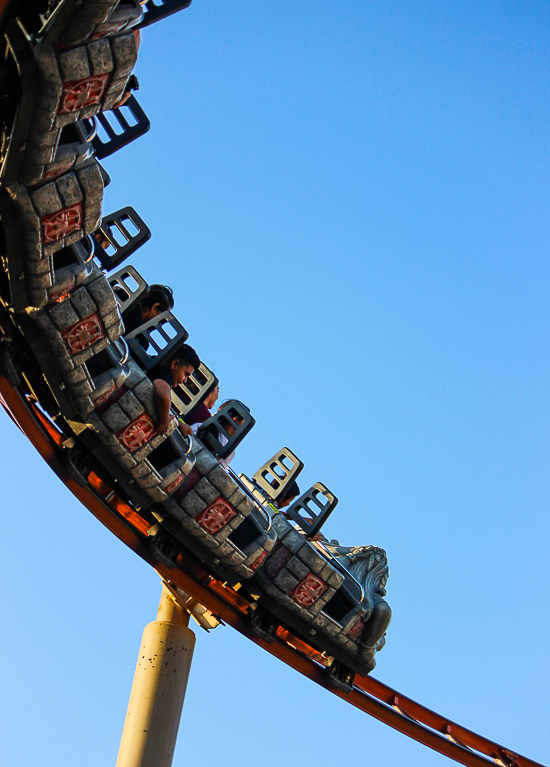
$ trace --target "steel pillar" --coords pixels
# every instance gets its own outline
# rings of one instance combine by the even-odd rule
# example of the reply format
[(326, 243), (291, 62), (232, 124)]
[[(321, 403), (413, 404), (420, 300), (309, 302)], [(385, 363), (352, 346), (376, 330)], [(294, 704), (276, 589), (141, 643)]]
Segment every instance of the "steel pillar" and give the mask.
[(188, 626), (189, 614), (177, 605), (164, 584), (156, 621), (147, 625), (144, 630), (120, 745), (116, 767), (171, 767), (195, 642), (195, 636)]

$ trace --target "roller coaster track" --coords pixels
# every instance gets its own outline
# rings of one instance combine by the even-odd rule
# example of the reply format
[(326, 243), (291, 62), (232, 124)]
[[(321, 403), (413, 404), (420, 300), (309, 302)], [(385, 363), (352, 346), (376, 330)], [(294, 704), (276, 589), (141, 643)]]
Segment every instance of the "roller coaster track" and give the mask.
[[(259, 636), (253, 628), (249, 617), (254, 600), (238, 587), (233, 588), (212, 576), (192, 553), (180, 549), (175, 560), (165, 556), (158, 549), (151, 531), (156, 520), (149, 514), (137, 511), (120, 495), (116, 483), (87, 466), (80, 471), (70, 464), (67, 450), (74, 442), (60, 420), (57, 424), (49, 417), (32, 390), (7, 364), (4, 371), (0, 366), (0, 402), (10, 417), (34, 446), (45, 461), (77, 499), (114, 535), (155, 570), (177, 597), (179, 588), (210, 611), (216, 620), (228, 625), (290, 667), (355, 707), (413, 739), (459, 763), (473, 767), (495, 764), (505, 767), (543, 767), (537, 763), (485, 738), (426, 708), (370, 676), (355, 675), (352, 688), (337, 687), (327, 672), (328, 658), (282, 625), (277, 626), (272, 635)], [(166, 0), (164, 10), (155, 10), (155, 3), (147, 3), (150, 18), (147, 24), (154, 21), (156, 13), (172, 13), (188, 5), (184, 0)], [(16, 4), (16, 0), (0, 0), (0, 22), (4, 22)], [(0, 340), (10, 342), (11, 325), (8, 333), (0, 324)], [(72, 6), (69, 2), (67, 8), (60, 6), (62, 13), (69, 13)], [(58, 26), (67, 21), (59, 13)], [(38, 356), (36, 343), (30, 350)]]
[(67, 470), (63, 454), (65, 437), (31, 397), (15, 386), (0, 371), (0, 402), (11, 418), (69, 490), (96, 518), (133, 551), (156, 570), (169, 586), (180, 588), (210, 610), (219, 621), (228, 625), (287, 665), (357, 708), (400, 732), (459, 763), (473, 767), (495, 764), (505, 767), (542, 767), (539, 763), (516, 753), (475, 733), (436, 713), (371, 677), (355, 677), (353, 689), (346, 692), (335, 687), (325, 672), (325, 657), (286, 629), (279, 627), (270, 643), (252, 632), (247, 616), (250, 601), (208, 574), (201, 565), (180, 551), (175, 567), (170, 569), (159, 560), (147, 542), (148, 522), (118, 496), (113, 489), (92, 471), (87, 478), (87, 483), (81, 486)]

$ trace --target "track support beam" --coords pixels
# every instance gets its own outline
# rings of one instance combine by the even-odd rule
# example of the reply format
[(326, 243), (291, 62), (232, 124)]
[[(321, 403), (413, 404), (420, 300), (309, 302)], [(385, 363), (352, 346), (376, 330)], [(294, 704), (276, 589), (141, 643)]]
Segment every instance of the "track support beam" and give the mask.
[(164, 584), (156, 620), (145, 627), (141, 644), (117, 760), (116, 767), (171, 767), (195, 643), (195, 635), (188, 626), (189, 614), (177, 605)]

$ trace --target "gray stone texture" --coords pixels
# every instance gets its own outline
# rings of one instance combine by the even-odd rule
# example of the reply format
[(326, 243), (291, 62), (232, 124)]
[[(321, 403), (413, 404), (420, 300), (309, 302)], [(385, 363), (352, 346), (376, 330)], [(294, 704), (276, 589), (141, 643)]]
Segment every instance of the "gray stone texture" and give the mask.
[(181, 508), (190, 516), (194, 518), (207, 507), (208, 504), (192, 489), (184, 498), (181, 503)]
[(87, 46), (88, 54), (92, 69), (93, 75), (107, 73), (112, 71), (114, 64), (110, 46), (108, 40), (103, 39), (92, 42)]
[[(275, 599), (280, 600), (282, 595), (281, 590), (267, 579), (261, 579), (261, 585), (262, 589), (269, 595), (274, 597)], [(256, 573), (256, 579), (260, 582), (261, 573)]]
[[(62, 90), (62, 80), (56, 56), (52, 45), (43, 45), (33, 45), (32, 50), (38, 68), (39, 82), (39, 93), (38, 100), (33, 117), (32, 130), (40, 132), (51, 129), (57, 106)], [(39, 111), (38, 120), (35, 112)]]
[(126, 70), (128, 75), (135, 64), (137, 59), (137, 51), (135, 38), (132, 32), (127, 33), (111, 39), (111, 46), (116, 62), (117, 75), (120, 76), (122, 70)]
[(296, 530), (292, 530), (284, 537), (284, 545), (293, 555), (300, 551), (303, 547), (305, 543), (304, 537), (299, 534)]
[(41, 274), (51, 273), (51, 264), (50, 259), (44, 258), (36, 261), (28, 262), (25, 267), (25, 272), (30, 276), (43, 275)]
[(272, 521), (272, 527), (277, 534), (278, 539), (280, 540), (284, 539), (286, 535), (295, 529), (292, 527), (281, 513), (273, 514)]
[(133, 455), (137, 463), (140, 463), (145, 460), (147, 456), (151, 453), (153, 448), (149, 442), (142, 447), (133, 453)]
[(118, 400), (118, 404), (124, 411), (132, 421), (144, 412), (143, 404), (130, 392), (127, 392)]
[(58, 54), (58, 62), (62, 77), (65, 82), (71, 82), (81, 80), (89, 77), (91, 73), (86, 50), (86, 47), (82, 46)]
[[(45, 256), (51, 256), (56, 252), (64, 247), (66, 243), (65, 238), (60, 238), (54, 242), (43, 245), (42, 249)], [(80, 233), (80, 238), (82, 235)]]
[(121, 77), (116, 77), (111, 80), (103, 100), (103, 110), (105, 111), (114, 107), (123, 95), (128, 76), (127, 73)]
[[(236, 484), (234, 491), (228, 499), (232, 506), (236, 507), (247, 497)], [(195, 439), (194, 442), (195, 444)]]
[(135, 461), (133, 457), (128, 453), (118, 455), (118, 459), (120, 462), (126, 469), (131, 470), (135, 465)]
[(335, 570), (333, 574), (331, 574), (328, 580), (328, 584), (336, 589), (337, 589), (341, 586), (345, 579), (345, 577), (339, 572)]
[(318, 625), (317, 622), (318, 620), (322, 620), (322, 628), (325, 633), (332, 637), (337, 637), (341, 632), (341, 627), (338, 623), (334, 621), (324, 614), (321, 614), (313, 620), (314, 625)]
[(89, 396), (80, 396), (76, 395), (71, 392), (71, 395), (80, 415), (84, 416), (93, 409), (93, 404)]
[(79, 184), (81, 185), (85, 193), (87, 201), (92, 201), (96, 198), (101, 198), (103, 193), (103, 182), (97, 161), (94, 159), (92, 163), (86, 165), (80, 168), (76, 171)]
[[(218, 541), (219, 545), (217, 552), (219, 557), (224, 559), (224, 561), (235, 556), (239, 554), (238, 550), (233, 546), (231, 542), (227, 541), (221, 541), (216, 537)], [(244, 561), (241, 554), (240, 557), (236, 557), (236, 563), (239, 564)]]
[(123, 334), (124, 330), (123, 325), (120, 319), (108, 327), (107, 326), (106, 331), (109, 341), (114, 342), (120, 338)]
[(218, 489), (225, 499), (229, 499), (232, 495), (236, 487), (235, 483), (228, 473), (228, 472), (224, 470), (222, 466), (216, 461), (216, 465), (207, 475), (209, 482)]
[(114, 403), (106, 412), (102, 414), (101, 418), (103, 422), (111, 432), (115, 434), (126, 427), (131, 421), (131, 420), (118, 404), (119, 403)]
[(82, 396), (90, 395), (94, 390), (94, 388), (88, 380), (85, 380), (71, 384), (71, 390), (75, 395)]
[(322, 614), (317, 615), (312, 622), (314, 626), (318, 629), (325, 632), (328, 624), (327, 618)]
[[(100, 435), (100, 438), (109, 449), (112, 453), (118, 457), (122, 455), (129, 455), (128, 451), (124, 448), (114, 435), (107, 431), (106, 433)], [(90, 416), (87, 414), (86, 419), (88, 420)]]
[(26, 189), (21, 184), (13, 184), (7, 189), (18, 210), (19, 215), (23, 221), (28, 232), (26, 233), (32, 233), (33, 237), (40, 235), (40, 219), (33, 206)]
[[(172, 468), (169, 472), (165, 474), (165, 469), (161, 473), (163, 477), (161, 484), (161, 489), (168, 493), (167, 488), (173, 483), (181, 476), (185, 476), (180, 469), (175, 464), (171, 464)], [(178, 488), (174, 488), (169, 494), (175, 491)]]
[(103, 316), (108, 314), (118, 306), (112, 290), (105, 277), (102, 276), (86, 285), (90, 294), (96, 303), (100, 308), (100, 314)]
[(65, 298), (65, 300), (52, 306), (48, 311), (49, 315), (53, 322), (59, 330), (64, 330), (78, 323), (79, 317), (69, 300)]
[(319, 578), (321, 578), (324, 582), (328, 584), (330, 578), (335, 571), (335, 569), (328, 563), (326, 563), (317, 574)]
[(167, 495), (157, 485), (156, 487), (144, 488), (149, 496), (156, 502), (161, 502), (167, 499)]
[(28, 146), (25, 155), (25, 159), (26, 163), (31, 163), (37, 165), (43, 165), (51, 163), (55, 159), (56, 146), (39, 146), (35, 145), (33, 146)]
[(151, 465), (146, 461), (135, 465), (131, 472), (132, 476), (137, 479), (145, 477), (151, 473), (153, 469)]
[[(233, 532), (233, 528), (230, 527), (228, 523), (226, 523), (221, 530), (214, 534), (214, 536), (219, 543), (225, 542), (229, 535)], [(243, 560), (247, 557), (243, 557)]]
[(63, 204), (56, 187), (55, 183), (51, 182), (36, 190), (32, 194), (32, 201), (36, 210), (41, 217), (55, 213), (63, 208)]
[(82, 228), (76, 231), (69, 234), (65, 238), (65, 245), (67, 246), (72, 244), (82, 239), (84, 235)]
[(110, 342), (107, 336), (80, 352), (71, 356), (75, 365), (81, 365), (85, 363), (91, 357), (97, 354), (108, 346)]
[(62, 199), (64, 207), (74, 204), (78, 202), (82, 201), (83, 197), (81, 188), (74, 173), (70, 172), (60, 177), (56, 182), (57, 189)]
[(207, 475), (216, 467), (220, 467), (219, 462), (206, 450), (202, 450), (197, 457), (195, 467), (199, 473), (203, 476)]
[(64, 127), (77, 121), (80, 119), (80, 111), (75, 111), (70, 113), (58, 114), (55, 118), (55, 127), (58, 129)]
[(100, 104), (92, 104), (88, 106), (81, 109), (79, 115), (79, 119), (83, 119), (88, 118), (102, 111), (104, 111), (104, 107)]
[(286, 595), (281, 594), (278, 599), (279, 603), (292, 612), (299, 614), (303, 618), (309, 622), (311, 621), (311, 617), (307, 611), (302, 608), (290, 597)]
[[(299, 551), (298, 555), (301, 561), (308, 566), (311, 571), (317, 575), (318, 575), (325, 565), (327, 561), (308, 543), (306, 543)], [(288, 537), (285, 541), (285, 545), (288, 545)]]
[(94, 207), (90, 205), (86, 205), (85, 209), (83, 234), (90, 235), (99, 228), (102, 219), (101, 204)]
[(79, 367), (65, 374), (65, 378), (69, 384), (74, 384), (86, 380), (91, 381), (90, 377), (87, 375), (87, 371), (82, 367)]
[(199, 439), (198, 437), (194, 436), (193, 437), (193, 451), (196, 457), (202, 450), (206, 450), (203, 444)]
[(310, 570), (297, 556), (293, 556), (289, 561), (286, 566), (287, 569), (301, 581), (309, 574)]
[(179, 506), (169, 497), (163, 502), (163, 508), (167, 511), (169, 515), (177, 521), (183, 526), (184, 519), (191, 521), (185, 514)]
[(211, 536), (208, 534), (206, 534), (205, 537), (202, 542), (206, 547), (213, 551), (218, 549), (220, 544)]
[[(67, 25), (63, 31), (61, 38), (61, 41), (66, 44), (81, 43), (88, 39), (94, 31), (95, 25), (92, 21), (73, 17), (71, 20), (71, 24)], [(82, 4), (79, 9), (81, 13), (86, 10), (87, 6)]]
[(81, 319), (97, 312), (97, 307), (85, 287), (81, 287), (70, 295), (69, 300), (75, 310)]
[(59, 131), (53, 130), (49, 131), (37, 132), (29, 136), (28, 144), (32, 144), (34, 146), (47, 146), (51, 147), (53, 146), (57, 146), (59, 138)]
[[(129, 389), (133, 389), (135, 386), (146, 378), (145, 374), (133, 360), (129, 360), (124, 367), (128, 372), (125, 380), (125, 384)], [(136, 392), (133, 393), (138, 396)]]
[(201, 539), (201, 540), (206, 538), (207, 534), (200, 526), (195, 520), (188, 516), (183, 516), (180, 521), (183, 528), (185, 529), (196, 537)]
[(22, 234), (21, 241), (22, 242), (24, 259), (25, 263), (32, 263), (39, 260), (45, 260), (50, 263), (48, 258), (44, 254), (40, 238), (40, 234), (38, 226), (35, 231), (24, 221), (25, 230)]
[[(235, 549), (227, 554), (223, 553), (223, 561), (227, 564), (234, 568), (240, 565), (243, 565), (244, 557), (238, 550)], [(242, 571), (238, 573), (242, 577), (250, 577), (252, 571), (247, 567), (243, 575)], [(222, 545), (221, 545), (219, 550), (221, 554)], [(223, 544), (224, 547), (230, 544)]]
[(52, 275), (48, 272), (40, 274), (29, 274), (27, 282), (30, 289), (42, 289), (46, 290), (52, 286)]
[(335, 594), (336, 590), (332, 587), (328, 587), (322, 595), (318, 599), (310, 609), (313, 615), (318, 615)]
[(194, 489), (206, 503), (208, 505), (209, 505), (220, 496), (219, 491), (214, 487), (211, 484), (207, 479), (203, 477), (197, 484)]
[[(153, 386), (150, 380), (146, 378), (140, 383), (132, 388), (133, 393), (143, 406), (149, 415), (156, 419), (157, 415)], [(127, 379), (126, 386), (130, 386)]]
[(42, 179), (44, 168), (42, 164), (35, 163), (29, 160), (25, 160), (23, 164), (19, 175), (19, 179), (23, 184), (31, 186), (39, 183)]
[(105, 328), (112, 326), (114, 324), (118, 324), (121, 320), (120, 314), (118, 309), (114, 309), (114, 310), (105, 315), (102, 316), (102, 321)]
[(157, 472), (153, 470), (148, 474), (144, 476), (137, 478), (137, 480), (142, 487), (146, 489), (160, 484), (160, 478)]
[(280, 589), (283, 593), (287, 594), (298, 585), (299, 581), (296, 577), (285, 568), (277, 575), (274, 581), (275, 586)]
[(227, 523), (227, 526), (233, 530), (237, 528), (243, 521), (244, 520), (244, 516), (242, 514), (238, 513)]
[(236, 510), (244, 516), (248, 516), (255, 507), (254, 503), (247, 497), (245, 496), (243, 500), (237, 506)]

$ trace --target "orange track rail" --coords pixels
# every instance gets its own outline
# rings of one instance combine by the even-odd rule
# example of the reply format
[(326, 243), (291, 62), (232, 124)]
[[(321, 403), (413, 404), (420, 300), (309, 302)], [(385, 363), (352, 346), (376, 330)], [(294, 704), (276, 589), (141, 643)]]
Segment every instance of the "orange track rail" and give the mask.
[(52, 469), (79, 501), (118, 538), (155, 569), (165, 579), (175, 584), (208, 608), (215, 616), (297, 671), (357, 708), (434, 750), (468, 767), (482, 767), (496, 763), (502, 767), (544, 767), (538, 763), (505, 748), (437, 714), (371, 677), (356, 677), (353, 690), (347, 693), (334, 688), (324, 672), (324, 660), (321, 654), (283, 628), (277, 630), (275, 642), (269, 643), (253, 634), (245, 617), (249, 602), (234, 591), (212, 578), (199, 566), (182, 554), (178, 555), (177, 568), (170, 570), (157, 561), (145, 545), (148, 523), (144, 520), (93, 472), (88, 479), (92, 489), (79, 486), (66, 471), (60, 458), (64, 438), (42, 411), (10, 385), (0, 372), (0, 403)]

